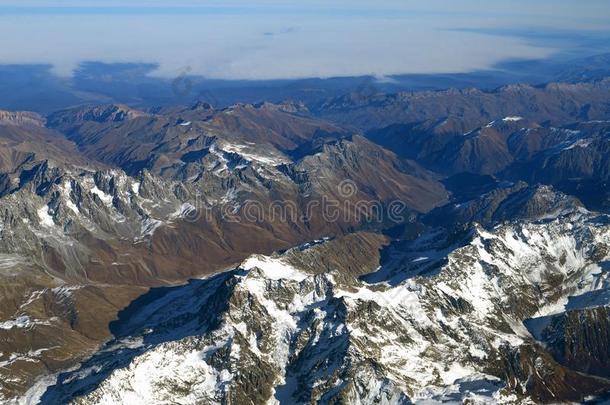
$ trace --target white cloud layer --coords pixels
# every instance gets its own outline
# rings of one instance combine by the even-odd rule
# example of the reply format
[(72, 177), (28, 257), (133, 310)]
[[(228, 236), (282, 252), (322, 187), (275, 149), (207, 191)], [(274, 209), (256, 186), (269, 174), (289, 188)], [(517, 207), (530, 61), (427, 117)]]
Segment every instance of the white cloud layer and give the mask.
[[(544, 58), (558, 50), (533, 46), (518, 38), (486, 35), (481, 33), (450, 30), (454, 28), (485, 28), (554, 27), (560, 19), (566, 28), (606, 28), (602, 21), (595, 20), (597, 3), (591, 0), (590, 7), (577, 7), (572, 14), (567, 2), (559, 0), (552, 3), (543, 0), (528, 8), (523, 1), (499, 2), (494, 7), (476, 0), (464, 1), (459, 8), (455, 2), (442, 1), (420, 2), (386, 0), (379, 2), (351, 1), (298, 3), (269, 0), (220, 2), (172, 2), (159, 0), (107, 2), (102, 3), (65, 1), (23, 1), (18, 4), (3, 3), (0, 10), (0, 63), (51, 63), (59, 74), (68, 75), (83, 61), (159, 63), (157, 75), (171, 77), (186, 72), (222, 79), (259, 79), (342, 76), (373, 74), (380, 76), (405, 73), (465, 72), (490, 67), (499, 61), (511, 58)], [(167, 8), (160, 12), (107, 10), (94, 8), (100, 6), (121, 8), (145, 5)], [(54, 12), (41, 6), (79, 6), (79, 9)], [(200, 7), (204, 8), (182, 10), (177, 6)], [(96, 9), (82, 11), (83, 4)], [(23, 7), (33, 7), (30, 13)], [(10, 6), (22, 7), (12, 11)], [(522, 3), (524, 9), (514, 7)]]

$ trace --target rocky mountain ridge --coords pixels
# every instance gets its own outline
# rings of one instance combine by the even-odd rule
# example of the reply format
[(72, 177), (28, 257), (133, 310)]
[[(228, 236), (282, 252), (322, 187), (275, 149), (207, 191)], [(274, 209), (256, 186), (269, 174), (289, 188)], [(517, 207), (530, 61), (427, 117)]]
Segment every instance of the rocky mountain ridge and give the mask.
[[(610, 389), (606, 371), (595, 358), (604, 359), (607, 297), (608, 221), (604, 212), (608, 133), (606, 80), (585, 83), (508, 87), (491, 92), (476, 90), (349, 96), (329, 102), (322, 111), (296, 103), (237, 104), (220, 110), (207, 103), (140, 111), (124, 105), (85, 106), (52, 113), (46, 120), (29, 113), (6, 113), (0, 121), (0, 377), (0, 399), (14, 403), (165, 403), (176, 398), (185, 403), (269, 402), (386, 403), (472, 401), (512, 403), (578, 401), (604, 394)], [(329, 217), (329, 201), (337, 211)]]

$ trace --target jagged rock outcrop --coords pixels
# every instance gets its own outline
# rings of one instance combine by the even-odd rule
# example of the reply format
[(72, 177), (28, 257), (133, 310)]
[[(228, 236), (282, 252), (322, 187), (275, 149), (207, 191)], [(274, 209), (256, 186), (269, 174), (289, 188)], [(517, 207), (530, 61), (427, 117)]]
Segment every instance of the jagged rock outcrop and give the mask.
[(45, 125), (46, 120), (40, 115), (36, 113), (32, 112), (22, 112), (6, 111), (0, 110), (0, 124), (5, 125), (23, 125), (36, 126), (40, 127)]

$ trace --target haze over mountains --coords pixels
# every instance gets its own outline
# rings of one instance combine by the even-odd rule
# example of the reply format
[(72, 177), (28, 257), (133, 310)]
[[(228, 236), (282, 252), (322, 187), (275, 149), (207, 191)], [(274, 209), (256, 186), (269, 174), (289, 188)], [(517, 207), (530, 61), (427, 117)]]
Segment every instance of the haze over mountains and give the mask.
[[(185, 104), (162, 102), (153, 107), (159, 82), (145, 78), (147, 84), (90, 89), (85, 95), (78, 75), (59, 92), (44, 90), (55, 101), (34, 112), (1, 111), (0, 121), (0, 399), (7, 403), (166, 403), (171, 399), (183, 403), (268, 403), (406, 403), (474, 400), (505, 403), (573, 401), (602, 397), (610, 391), (608, 341), (609, 188), (610, 84), (603, 55), (587, 62), (578, 61), (547, 74), (564, 81), (536, 85), (521, 83), (478, 89), (465, 85), (477, 75), (451, 78), (465, 84), (453, 89), (404, 91), (410, 77), (386, 84), (348, 79), (264, 83), (270, 93), (239, 85), (221, 102), (184, 94)], [(230, 103), (233, 97), (271, 99), (277, 102)], [(24, 90), (22, 102), (32, 103), (31, 94)]]
[(84, 63), (69, 77), (59, 77), (53, 71), (51, 65), (0, 65), (0, 108), (7, 110), (25, 110), (48, 114), (61, 109), (88, 103), (98, 104), (117, 103), (145, 109), (159, 106), (190, 105), (200, 101), (205, 101), (217, 107), (225, 107), (236, 103), (283, 102), (287, 100), (303, 101), (308, 107), (314, 107), (330, 98), (352, 93), (368, 96), (378, 93), (391, 93), (416, 90), (441, 90), (449, 88), (463, 89), (473, 87), (489, 90), (511, 83), (528, 83), (534, 85), (555, 81), (568, 82), (598, 79), (608, 76), (608, 53), (594, 56), (561, 56), (540, 60), (514, 60), (502, 62), (492, 68), (466, 73), (397, 75), (388, 77), (366, 76), (318, 79), (268, 80), (211, 80), (193, 73), (186, 67), (167, 78), (162, 78), (151, 76), (157, 66), (153, 64), (126, 63), (114, 64), (95, 62)]

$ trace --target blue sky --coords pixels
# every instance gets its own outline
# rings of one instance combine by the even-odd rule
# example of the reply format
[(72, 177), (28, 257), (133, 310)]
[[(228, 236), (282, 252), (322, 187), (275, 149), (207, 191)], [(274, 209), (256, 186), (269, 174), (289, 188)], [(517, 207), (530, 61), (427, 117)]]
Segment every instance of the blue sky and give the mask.
[[(39, 63), (52, 64), (56, 73), (67, 76), (83, 61), (156, 63), (160, 66), (155, 75), (169, 77), (187, 72), (222, 79), (261, 79), (344, 76), (370, 74), (381, 76), (404, 73), (441, 73), (464, 72), (492, 67), (498, 62), (509, 59), (540, 59), (557, 55), (575, 53), (592, 37), (597, 45), (610, 31), (610, 2), (599, 0), (541, 0), (535, 1), (513, 0), (432, 0), (320, 1), (234, 0), (218, 1), (120, 0), (92, 1), (4, 0), (0, 5), (0, 63)], [(606, 51), (598, 46), (590, 51)]]

